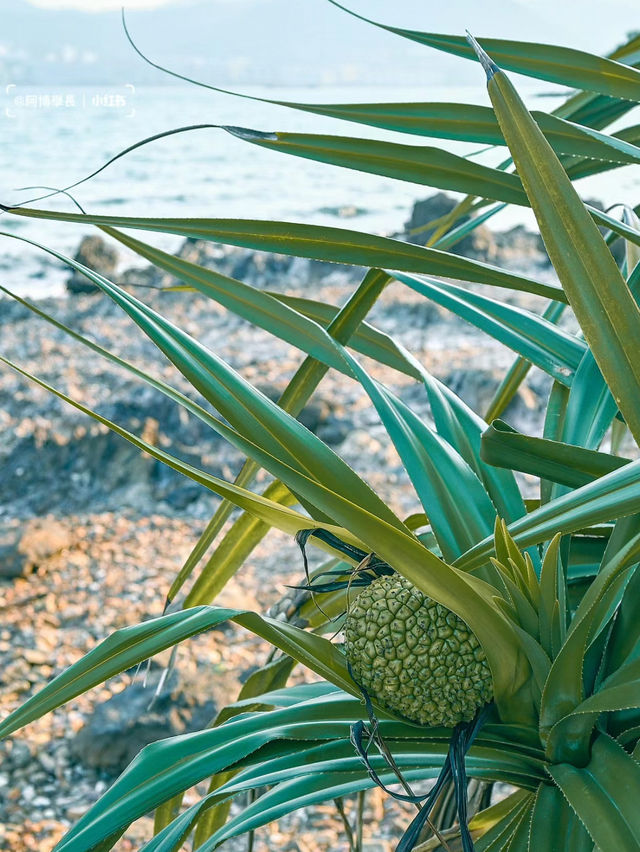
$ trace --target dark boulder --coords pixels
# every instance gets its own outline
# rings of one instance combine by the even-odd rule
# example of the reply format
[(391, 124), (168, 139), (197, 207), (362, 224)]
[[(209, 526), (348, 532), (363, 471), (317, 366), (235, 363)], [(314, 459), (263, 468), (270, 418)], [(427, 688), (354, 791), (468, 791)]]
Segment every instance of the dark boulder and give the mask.
[[(0, 478), (0, 505), (10, 505), (19, 514), (73, 513), (91, 506), (94, 511), (121, 509), (126, 506), (141, 512), (153, 512), (161, 501), (176, 509), (185, 509), (209, 493), (205, 489), (102, 427), (80, 422), (70, 434), (51, 434), (43, 440), (33, 433), (20, 438), (4, 458), (0, 454), (0, 464), (3, 474)], [(102, 411), (110, 419), (188, 463), (220, 476), (228, 455), (221, 456), (222, 440), (201, 420), (191, 417), (169, 400), (150, 390), (122, 388), (122, 397), (102, 406)]]
[[(434, 228), (426, 227), (432, 222), (450, 213), (458, 203), (455, 199), (445, 193), (440, 192), (428, 198), (418, 201), (414, 205), (410, 217), (405, 226), (408, 241), (420, 245), (426, 245), (429, 238), (434, 232)], [(485, 225), (479, 225), (472, 232), (462, 239), (450, 249), (453, 253), (482, 260), (492, 260), (495, 255), (495, 245), (492, 233)], [(463, 217), (460, 222), (466, 221), (469, 217)]]
[(195, 696), (188, 688), (179, 686), (175, 674), (154, 699), (158, 678), (157, 673), (145, 686), (141, 679), (95, 707), (92, 714), (73, 740), (71, 750), (74, 757), (85, 765), (115, 773), (120, 773), (145, 746), (160, 739), (205, 728), (215, 718), (216, 704), (212, 697)]
[(499, 266), (520, 268), (537, 267), (545, 267), (551, 265), (542, 239), (538, 233), (529, 230), (523, 225), (517, 225), (508, 230), (494, 233), (495, 253), (495, 261)]
[[(101, 237), (92, 235), (83, 238), (74, 257), (76, 261), (96, 272), (108, 278), (113, 278), (118, 262), (118, 252)], [(72, 293), (89, 293), (96, 292), (97, 288), (87, 277), (74, 270), (66, 284), (67, 290)]]
[[(305, 405), (297, 418), (305, 427), (315, 434), (323, 441), (332, 446), (340, 444), (355, 427), (353, 421), (346, 413), (343, 407), (336, 404), (330, 397), (316, 396)], [(278, 400), (281, 394), (281, 389), (273, 385), (262, 385), (259, 389), (267, 396), (274, 401)]]

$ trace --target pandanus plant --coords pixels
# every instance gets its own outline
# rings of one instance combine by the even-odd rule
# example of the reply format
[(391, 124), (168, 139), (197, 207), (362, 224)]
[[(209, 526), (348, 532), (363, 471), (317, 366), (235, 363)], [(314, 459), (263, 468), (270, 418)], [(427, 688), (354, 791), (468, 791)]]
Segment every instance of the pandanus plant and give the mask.
[[(111, 849), (134, 820), (155, 809), (155, 831), (144, 852), (178, 850), (191, 837), (198, 852), (205, 852), (302, 807), (359, 793), (379, 784), (417, 809), (397, 848), (581, 852), (640, 849), (640, 460), (634, 460), (640, 438), (640, 221), (626, 206), (620, 219), (584, 204), (573, 185), (580, 178), (640, 162), (640, 127), (606, 132), (640, 101), (640, 38), (634, 37), (607, 58), (557, 46), (429, 33), (384, 26), (390, 33), (482, 63), (493, 108), (443, 103), (310, 104), (274, 101), (280, 105), (408, 134), (507, 146), (510, 157), (496, 169), (433, 147), (351, 138), (225, 128), (242, 141), (290, 154), (419, 184), (468, 193), (451, 214), (437, 222), (426, 247), (344, 229), (271, 221), (107, 216), (20, 206), (4, 208), (9, 215), (92, 225), (184, 283), (185, 293), (195, 290), (300, 350), (306, 356), (277, 403), (266, 397), (212, 351), (111, 280), (45, 246), (37, 246), (80, 272), (123, 309), (217, 413), (70, 329), (28, 302), (27, 307), (201, 419), (247, 457), (234, 483), (187, 464), (5, 360), (12, 368), (223, 499), (168, 593), (174, 611), (116, 632), (1, 722), (3, 737), (122, 671), (228, 619), (273, 644), (273, 659), (246, 682), (238, 699), (201, 731), (148, 745), (55, 848), (61, 852)], [(398, 343), (365, 321), (373, 304), (393, 280), (460, 316), (517, 353), (483, 420)], [(366, 391), (414, 486), (417, 512), (400, 519), (357, 473), (296, 419), (329, 369), (342, 373)], [(262, 290), (160, 250), (119, 229), (174, 234), (254, 249), (367, 267), (363, 280), (342, 307)], [(215, 606), (217, 593), (272, 527), (328, 554), (327, 561), (307, 575), (294, 622)], [(449, 249), (508, 203), (532, 208), (558, 281), (551, 283), (458, 256)], [(524, 435), (499, 419), (533, 364), (553, 379), (542, 436)], [(529, 113), (503, 69), (577, 89), (553, 113)], [(362, 366), (362, 354), (423, 387), (433, 420), (428, 423)], [(466, 286), (465, 281), (549, 298), (542, 315)], [(540, 477), (540, 498), (524, 500), (514, 473)], [(210, 777), (209, 793), (182, 809), (183, 791)], [(295, 665), (305, 666), (321, 679), (287, 686)], [(261, 468), (274, 478), (264, 492), (251, 489)], [(577, 334), (557, 324), (565, 308), (577, 319)], [(508, 784), (506, 797), (491, 801), (491, 784)], [(610, 247), (622, 239), (624, 257), (618, 266)], [(630, 458), (617, 454), (625, 434)]]

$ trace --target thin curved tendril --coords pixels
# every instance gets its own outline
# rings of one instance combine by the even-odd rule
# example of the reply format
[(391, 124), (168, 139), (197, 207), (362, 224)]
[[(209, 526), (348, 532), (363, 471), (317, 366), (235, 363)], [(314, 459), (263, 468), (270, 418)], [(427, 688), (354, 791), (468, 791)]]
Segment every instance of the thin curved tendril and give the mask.
[(205, 83), (170, 69), (152, 60), (144, 54), (135, 42), (128, 29), (124, 9), (122, 9), (122, 23), (125, 35), (131, 46), (144, 62), (160, 71), (173, 77), (203, 88), (213, 91), (255, 101), (266, 103), (280, 103), (270, 99), (236, 92), (220, 87)]
[[(206, 129), (230, 129), (225, 125), (206, 123), (202, 123), (175, 128), (155, 134), (126, 147), (88, 175), (61, 189), (53, 190), (46, 194), (31, 198), (18, 204), (10, 205), (0, 205), (0, 212), (5, 212), (53, 197), (58, 194), (64, 194), (90, 180), (95, 177), (115, 162), (126, 155), (152, 142), (185, 132)], [(249, 100), (276, 105), (296, 107), (296, 105), (288, 102), (251, 95), (211, 85), (179, 73), (157, 63), (145, 55), (135, 42), (127, 26), (124, 8), (122, 10), (122, 24), (126, 37), (134, 51), (149, 65), (173, 77), (209, 90)], [(471, 157), (489, 150), (495, 146), (488, 146), (465, 156)], [(357, 17), (361, 17), (337, 3), (332, 4)], [(19, 191), (35, 187), (20, 187)]]
[[(50, 190), (50, 195), (62, 194), (69, 198), (73, 204), (77, 207), (82, 214), (86, 215), (87, 211), (85, 209), (80, 203), (68, 190), (74, 187), (61, 188), (57, 188), (44, 185), (31, 185), (33, 186), (28, 186), (16, 188), (16, 191), (24, 191), (40, 189)], [(23, 202), (23, 204), (30, 203), (31, 202)], [(46, 198), (51, 196), (42, 196)]]
[[(137, 142), (125, 148), (87, 176), (61, 189), (53, 190), (47, 194), (31, 198), (18, 204), (6, 206), (2, 205), (3, 210), (6, 211), (50, 198), (58, 194), (68, 194), (68, 191), (77, 187), (95, 177), (116, 161), (135, 150), (151, 142), (177, 134), (194, 130), (209, 129), (225, 129), (224, 125), (206, 123), (181, 127), (158, 133)], [(35, 188), (37, 187), (20, 187), (18, 191)]]

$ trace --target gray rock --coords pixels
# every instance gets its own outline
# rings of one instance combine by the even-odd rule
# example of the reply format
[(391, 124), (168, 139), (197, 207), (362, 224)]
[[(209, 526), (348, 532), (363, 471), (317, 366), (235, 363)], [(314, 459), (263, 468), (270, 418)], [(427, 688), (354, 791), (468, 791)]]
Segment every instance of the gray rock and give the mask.
[[(424, 228), (431, 222), (450, 213), (458, 203), (455, 199), (445, 193), (440, 192), (423, 200), (417, 201), (414, 205), (410, 217), (405, 226), (408, 241), (420, 245), (426, 245), (427, 241), (433, 232), (434, 228)], [(450, 249), (453, 253), (484, 260), (492, 260), (495, 256), (495, 245), (492, 232), (484, 225), (480, 225)], [(459, 223), (467, 221), (468, 217), (463, 217)]]
[(293, 261), (292, 256), (246, 251), (239, 253), (231, 268), (230, 272), (233, 277), (258, 286), (266, 286), (279, 277), (286, 276)]
[(330, 415), (317, 429), (317, 434), (320, 439), (330, 446), (337, 446), (343, 442), (354, 428), (354, 422), (345, 418), (340, 418)]
[(177, 484), (175, 488), (170, 488), (164, 496), (164, 502), (173, 509), (180, 511), (185, 510), (202, 496), (203, 492), (202, 487), (195, 483), (188, 480), (184, 479), (184, 484)]
[(332, 413), (332, 409), (328, 400), (319, 397), (310, 400), (300, 414), (298, 418), (303, 425), (312, 432), (316, 433), (323, 423), (325, 423)]
[[(112, 246), (108, 245), (102, 237), (90, 235), (83, 238), (73, 259), (108, 278), (113, 277), (118, 261), (118, 253)], [(66, 285), (67, 290), (72, 293), (86, 293), (96, 292), (97, 288), (89, 279), (74, 270)]]
[[(142, 512), (151, 510), (158, 501), (163, 501), (176, 508), (185, 508), (198, 500), (205, 490), (139, 450), (113, 433), (96, 426), (82, 424), (82, 428), (70, 435), (63, 436), (52, 434), (43, 441), (33, 434), (20, 439), (5, 459), (0, 458), (3, 474), (0, 478), (0, 505), (12, 505), (16, 511), (24, 514), (67, 513), (80, 510), (88, 505), (108, 510), (128, 505)], [(121, 392), (128, 396), (101, 407), (107, 417), (179, 456), (185, 461), (200, 467), (206, 466), (212, 473), (221, 474), (221, 460), (209, 458), (223, 442), (203, 422), (194, 418), (181, 418), (181, 410), (167, 399), (147, 390), (130, 389), (125, 385)], [(13, 536), (0, 542), (0, 572), (8, 576), (19, 576), (26, 568), (11, 561), (17, 546)]]
[(507, 231), (494, 233), (495, 250), (494, 259), (497, 264), (506, 267), (547, 267), (551, 265), (540, 235), (527, 229), (522, 225), (518, 225)]
[(483, 413), (487, 409), (492, 400), (500, 380), (498, 376), (492, 370), (456, 369), (443, 379), (444, 384), (464, 401), (475, 411)]
[(380, 318), (379, 322), (376, 316), (376, 324), (388, 334), (395, 336), (405, 335), (409, 332), (423, 332), (435, 322), (441, 319), (444, 314), (449, 321), (453, 315), (443, 309), (427, 298), (420, 302), (411, 304), (400, 301), (393, 301), (385, 307), (385, 313)]
[[(306, 405), (298, 417), (299, 421), (308, 429), (327, 443), (335, 445), (341, 443), (349, 432), (354, 426), (353, 422), (345, 416), (343, 409), (328, 397), (314, 396)], [(273, 385), (262, 385), (258, 388), (267, 396), (274, 401), (278, 400), (281, 394), (281, 389)]]
[(29, 522), (24, 526), (9, 528), (0, 534), (0, 576), (9, 577), (25, 576), (41, 566), (52, 556), (70, 547), (73, 543), (72, 537), (68, 531), (60, 527), (53, 518), (45, 518)]
[[(433, 221), (450, 213), (457, 204), (454, 198), (441, 191), (427, 198), (415, 202), (408, 220), (405, 225), (410, 242), (424, 245), (433, 232), (434, 228), (424, 228)], [(419, 230), (418, 234), (411, 232)]]
[(145, 745), (167, 737), (202, 729), (210, 723), (217, 711), (213, 698), (194, 698), (189, 691), (177, 685), (175, 675), (150, 707), (158, 680), (157, 676), (145, 686), (140, 682), (136, 682), (96, 707), (91, 716), (72, 742), (72, 754), (85, 765), (115, 773), (123, 770)]
[(8, 578), (22, 577), (25, 573), (25, 562), (24, 555), (20, 553), (19, 548), (21, 534), (19, 529), (11, 528), (0, 531), (0, 576)]
[(157, 286), (161, 275), (155, 266), (148, 266), (146, 267), (133, 267), (125, 270), (117, 276), (118, 283), (122, 286), (144, 287)]

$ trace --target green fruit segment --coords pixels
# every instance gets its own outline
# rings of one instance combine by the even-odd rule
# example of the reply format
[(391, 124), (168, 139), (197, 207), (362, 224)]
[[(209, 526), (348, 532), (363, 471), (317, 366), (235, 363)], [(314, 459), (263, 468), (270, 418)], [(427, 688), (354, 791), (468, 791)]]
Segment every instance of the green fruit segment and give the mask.
[(451, 611), (426, 596), (401, 575), (382, 576), (363, 589), (350, 607), (345, 623), (345, 649), (355, 680), (380, 704), (412, 721), (429, 726), (453, 726), (462, 721), (471, 721), (479, 707), (492, 700), (493, 691), (491, 673), (483, 651), (476, 637), (462, 620)]

